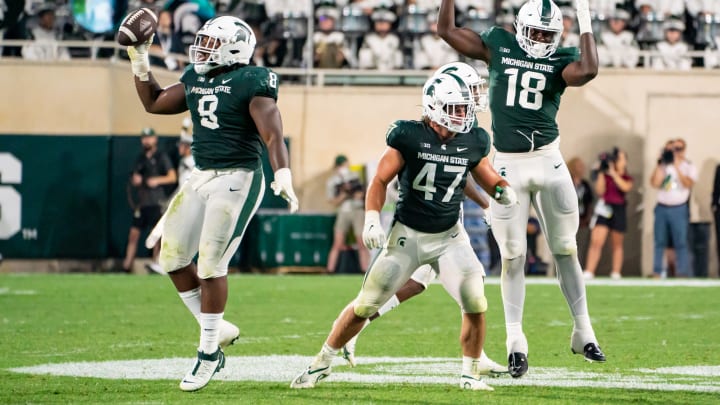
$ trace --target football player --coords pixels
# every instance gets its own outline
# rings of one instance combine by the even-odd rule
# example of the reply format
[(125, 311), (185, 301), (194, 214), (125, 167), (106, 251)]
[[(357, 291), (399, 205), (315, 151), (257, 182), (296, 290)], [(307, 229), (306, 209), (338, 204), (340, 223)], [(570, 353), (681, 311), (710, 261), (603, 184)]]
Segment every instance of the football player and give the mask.
[[(364, 323), (361, 331), (365, 329), (370, 323), (396, 307), (401, 303), (425, 291), (430, 283), (437, 277), (430, 265), (424, 265), (417, 269), (402, 287), (379, 308), (378, 312), (369, 317)], [(465, 63), (459, 62), (453, 62), (442, 66), (435, 71), (434, 75), (445, 73), (459, 77), (467, 84), (474, 98), (477, 111), (483, 112), (487, 110), (487, 95), (485, 87), (485, 80), (481, 78), (473, 67)], [(508, 373), (507, 367), (502, 366), (490, 359), (483, 350), (481, 354), (481, 359), (478, 371), (481, 375), (497, 376)], [(475, 202), (484, 209), (487, 215), (489, 211), (489, 204), (481, 194), (476, 190), (475, 183), (469, 177), (465, 189), (465, 195)], [(355, 353), (359, 334), (352, 337), (342, 348), (341, 355), (352, 368), (356, 365)], [(459, 216), (462, 221), (462, 211)]]
[[(475, 101), (465, 82), (456, 76), (441, 74), (430, 78), (424, 85), (422, 100), (424, 118), (420, 121), (397, 121), (390, 126), (386, 138), (387, 145), (367, 192), (363, 240), (369, 248), (383, 248), (366, 274), (358, 296), (340, 314), (322, 348), (309, 367), (291, 382), (291, 388), (311, 388), (330, 374), (332, 361), (349, 339), (357, 334), (365, 323), (411, 276), (418, 267), (428, 264), (436, 272), (441, 284), (462, 309), (461, 342), (463, 357), (460, 385), (463, 389), (492, 390), (483, 380), (478, 370), (484, 340), (487, 303), (484, 293), (484, 270), (471, 247), (468, 235), (458, 221), (464, 186), (469, 172), (501, 204), (516, 204), (515, 194), (507, 182), (494, 171), (487, 157), (490, 149), (489, 134), (483, 129), (475, 126)], [(393, 224), (387, 237), (380, 223), (379, 212), (385, 200), (387, 185), (399, 174), (400, 193)]]
[[(245, 229), (258, 207), (264, 192), (264, 183), (261, 159), (264, 142), (274, 173), (273, 191), (289, 202), (291, 212), (298, 210), (298, 202), (293, 189), (280, 114), (276, 102), (278, 95), (278, 76), (269, 69), (249, 65), (256, 42), (253, 30), (242, 20), (228, 15), (208, 20), (197, 33), (194, 44), (189, 49), (190, 62), (178, 82), (162, 89), (150, 71), (147, 50), (149, 43), (128, 47), (137, 92), (146, 111), (155, 114), (175, 114), (190, 110), (194, 130), (192, 152), (197, 166), (169, 205), (164, 227), (160, 257), (160, 265), (170, 276), (184, 303), (200, 322), (200, 339), (196, 363), (181, 381), (180, 388), (185, 391), (193, 391), (203, 388), (217, 371), (223, 368), (225, 359), (221, 346), (221, 331), (228, 330), (236, 338), (239, 331), (234, 325), (224, 322), (223, 318), (227, 297), (227, 274), (229, 261), (239, 245)], [(191, 259), (198, 253), (197, 267)]]
[(490, 74), (489, 92), (494, 146), (497, 152), (493, 164), (496, 170), (518, 190), (519, 205), (503, 206), (491, 203), (493, 233), (498, 242), (502, 258), (501, 286), (505, 312), (509, 371), (513, 377), (520, 377), (528, 371), (528, 344), (522, 329), (522, 320), (525, 292), (526, 230), (530, 203), (538, 213), (558, 270), (560, 286), (572, 313), (574, 324), (570, 345), (573, 352), (583, 354), (586, 360), (604, 362), (605, 357), (598, 344), (589, 316), (581, 267), (578, 260), (575, 236), (578, 228), (578, 207), (572, 180), (559, 149), (559, 136), (556, 118), (562, 93), (569, 86), (583, 86), (598, 74), (597, 50), (591, 27), (588, 0), (576, 0), (576, 12), (581, 35), (579, 48), (557, 48), (563, 28), (561, 10), (550, 0), (530, 0), (521, 7), (517, 15), (515, 35), (497, 26), (479, 34), (469, 29), (455, 27), (454, 0), (442, 0), (439, 16), (439, 33), (452, 47), (465, 56), (486, 61)]

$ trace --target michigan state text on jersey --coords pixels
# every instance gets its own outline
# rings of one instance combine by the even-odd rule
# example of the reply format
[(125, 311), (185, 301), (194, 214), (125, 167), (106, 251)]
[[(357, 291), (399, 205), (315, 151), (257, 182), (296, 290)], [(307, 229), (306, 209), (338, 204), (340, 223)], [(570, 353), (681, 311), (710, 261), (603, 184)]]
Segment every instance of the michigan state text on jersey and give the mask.
[(490, 150), (490, 138), (488, 132), (479, 127), (472, 128), (469, 133), (459, 133), (445, 142), (441, 141), (426, 121), (397, 121), (389, 127), (386, 139), (388, 145), (400, 151), (405, 161), (405, 166), (399, 174), (400, 196), (396, 207), (395, 220), (419, 231), (433, 233), (446, 230), (456, 224), (459, 218), (459, 207), (462, 200), (468, 170), (477, 165), (483, 157), (487, 156)]
[(529, 56), (519, 45), (514, 34), (499, 27), (493, 27), (479, 35), (492, 54), (489, 65), (489, 86), (490, 108), (492, 112), (492, 129), (494, 136), (494, 147), (501, 152), (528, 152), (548, 144), (555, 140), (559, 134), (556, 119), (561, 97), (567, 85), (562, 76), (563, 69), (570, 63), (579, 59), (578, 48), (559, 48), (552, 56), (540, 59)]
[(197, 167), (201, 169), (216, 169), (242, 167), (252, 169), (259, 167), (263, 146), (257, 127), (249, 112), (249, 105), (253, 97), (267, 97), (277, 101), (278, 95), (278, 76), (268, 68), (244, 65), (235, 65), (218, 77), (209, 77), (198, 74), (190, 64), (185, 70), (180, 80), (184, 84), (187, 104), (193, 111), (193, 141), (192, 148)]

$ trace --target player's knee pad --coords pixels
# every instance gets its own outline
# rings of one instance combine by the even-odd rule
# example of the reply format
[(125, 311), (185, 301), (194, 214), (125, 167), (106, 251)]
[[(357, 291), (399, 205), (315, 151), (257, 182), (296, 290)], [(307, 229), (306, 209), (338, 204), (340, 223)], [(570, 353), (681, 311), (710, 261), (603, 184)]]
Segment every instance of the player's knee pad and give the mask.
[(485, 295), (474, 297), (467, 301), (463, 303), (463, 312), (468, 313), (483, 313), (487, 311), (488, 305)]
[(378, 312), (380, 306), (372, 304), (361, 304), (356, 301), (354, 308), (354, 313), (359, 317), (366, 319)]
[(501, 251), (501, 254), (504, 259), (513, 259), (518, 257), (524, 254), (525, 244), (519, 241), (513, 240), (508, 240), (499, 247)]
[(220, 277), (226, 276), (228, 272), (228, 268), (210, 264), (205, 264), (201, 261), (198, 262), (197, 271), (198, 277), (201, 279), (219, 278)]
[(187, 258), (169, 254), (161, 252), (158, 261), (160, 266), (166, 273), (170, 273), (186, 267), (192, 260)]
[(562, 237), (552, 238), (549, 242), (549, 246), (552, 254), (562, 256), (572, 255), (577, 253), (577, 245), (575, 237), (564, 236)]

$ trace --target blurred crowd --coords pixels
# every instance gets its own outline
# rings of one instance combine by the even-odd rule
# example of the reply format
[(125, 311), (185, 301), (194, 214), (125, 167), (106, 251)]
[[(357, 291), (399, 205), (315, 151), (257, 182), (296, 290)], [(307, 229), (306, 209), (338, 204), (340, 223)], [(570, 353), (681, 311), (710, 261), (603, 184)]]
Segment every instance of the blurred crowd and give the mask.
[[(37, 60), (68, 59), (72, 57), (106, 56), (90, 47), (64, 48), (57, 44), (57, 40), (112, 40), (119, 23), (128, 10), (144, 7), (152, 8), (160, 18), (154, 46), (156, 53), (164, 56), (154, 62), (173, 70), (182, 68), (188, 46), (192, 43), (196, 31), (205, 21), (217, 15), (235, 15), (247, 21), (254, 29), (258, 39), (254, 63), (270, 67), (307, 67), (375, 69), (383, 71), (398, 69), (434, 69), (446, 63), (461, 59), (437, 34), (437, 11), (441, 0), (76, 0), (32, 0), (18, 1), (0, 0), (0, 31), (5, 39), (32, 39), (35, 43), (22, 48), (5, 46), (1, 54)], [(716, 68), (720, 65), (720, 0), (591, 0), (590, 5), (601, 65), (611, 67), (667, 69)], [(495, 24), (512, 31), (516, 12), (525, 0), (457, 0), (456, 5), (459, 24), (480, 32)], [(580, 40), (571, 1), (556, 1), (563, 11), (565, 29), (561, 45), (576, 46)]]

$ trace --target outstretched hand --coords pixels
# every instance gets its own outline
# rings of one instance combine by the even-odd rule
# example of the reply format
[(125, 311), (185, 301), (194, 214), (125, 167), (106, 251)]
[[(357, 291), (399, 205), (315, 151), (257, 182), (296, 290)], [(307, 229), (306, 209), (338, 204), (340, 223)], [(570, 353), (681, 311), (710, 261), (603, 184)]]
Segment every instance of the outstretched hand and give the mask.
[(289, 204), (290, 213), (295, 213), (299, 208), (299, 203), (294, 191), (292, 184), (292, 176), (289, 168), (280, 168), (275, 173), (275, 180), (271, 183), (270, 188), (274, 191), (274, 195), (279, 196), (286, 200)]
[(155, 35), (152, 35), (147, 41), (141, 44), (133, 46), (132, 45), (127, 47), (127, 52), (131, 62), (131, 67), (134, 74), (136, 76), (142, 81), (148, 81), (149, 79), (150, 66), (149, 61), (149, 55), (148, 51)]

